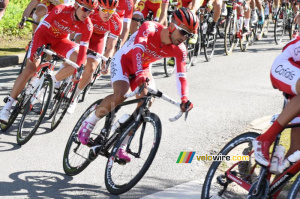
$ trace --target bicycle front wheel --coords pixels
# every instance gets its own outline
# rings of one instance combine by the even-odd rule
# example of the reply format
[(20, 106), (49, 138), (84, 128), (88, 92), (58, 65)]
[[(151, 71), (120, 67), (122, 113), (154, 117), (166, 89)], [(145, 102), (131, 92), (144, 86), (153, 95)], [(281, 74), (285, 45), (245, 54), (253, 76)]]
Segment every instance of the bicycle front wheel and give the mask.
[(235, 46), (236, 40), (237, 40), (236, 35), (236, 27), (235, 18), (234, 14), (233, 14), (229, 16), (226, 22), (225, 29), (224, 46), (226, 55), (230, 55), (232, 52)]
[[(79, 129), (80, 130), (84, 120), (85, 120), (92, 115), (91, 114), (95, 111), (97, 105), (101, 104), (102, 99), (100, 99), (92, 104), (82, 115), (76, 124), (69, 138), (64, 152), (63, 163), (63, 168), (65, 172), (67, 175), (72, 176), (76, 175), (83, 171), (90, 163), (91, 161), (95, 159), (95, 156), (91, 157), (92, 154), (90, 154), (90, 148), (86, 145), (81, 144), (81, 143), (78, 138)], [(101, 131), (104, 126), (105, 118), (103, 118), (99, 121), (98, 121), (90, 135), (90, 139), (95, 139)]]
[(298, 176), (294, 182), (288, 194), (288, 195), (287, 199), (293, 199), (300, 198), (300, 195), (298, 194), (300, 190), (300, 175), (298, 175)]
[[(30, 98), (25, 106), (23, 114), (18, 128), (17, 135), (17, 142), (20, 146), (28, 142), (34, 134), (38, 128), (42, 121), (47, 111), (51, 98), (53, 91), (53, 84), (52, 79), (50, 75), (45, 75), (45, 79), (39, 92), (38, 93), (34, 93), (32, 97)], [(32, 100), (32, 98), (35, 98), (32, 103), (31, 98)]]
[(249, 155), (249, 161), (218, 161), (214, 161), (210, 167), (208, 171), (203, 185), (201, 199), (218, 198), (246, 198), (249, 192), (245, 190), (242, 187), (226, 177), (225, 172), (230, 169), (230, 173), (240, 179), (252, 184), (253, 181), (255, 180), (259, 173), (259, 168), (256, 168), (255, 158), (253, 152), (252, 141), (260, 134), (253, 132), (248, 132), (238, 136), (232, 140), (220, 151), (218, 155), (228, 155), (232, 158), (234, 155), (235, 157)]
[(68, 83), (66, 89), (64, 89), (61, 95), (59, 100), (56, 103), (53, 108), (54, 110), (53, 117), (52, 115), (51, 130), (52, 130), (56, 129), (58, 125), (59, 125), (67, 111), (74, 97), (78, 84), (74, 84), (72, 81)]
[(213, 56), (214, 55), (215, 45), (216, 39), (216, 35), (214, 35), (206, 34), (204, 37), (206, 42), (205, 42), (206, 44), (204, 48), (204, 54), (207, 62), (209, 62)]
[[(157, 115), (151, 113), (145, 120), (141, 121), (141, 125), (136, 131), (134, 137), (129, 145), (131, 161), (128, 163), (122, 163), (116, 155), (117, 152), (122, 142), (127, 135), (132, 132), (133, 126), (133, 122), (126, 131), (116, 143), (112, 150), (111, 156), (109, 158), (106, 166), (105, 177), (105, 184), (108, 191), (114, 195), (118, 195), (126, 192), (136, 185), (144, 175), (149, 168), (155, 156), (158, 149), (161, 137), (161, 123)], [(140, 148), (141, 152), (138, 152)]]

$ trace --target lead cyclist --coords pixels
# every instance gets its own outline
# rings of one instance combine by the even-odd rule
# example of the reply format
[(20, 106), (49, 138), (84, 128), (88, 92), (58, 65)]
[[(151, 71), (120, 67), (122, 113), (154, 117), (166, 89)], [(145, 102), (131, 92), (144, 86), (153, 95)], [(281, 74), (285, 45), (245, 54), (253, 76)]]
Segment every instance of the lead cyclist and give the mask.
[[(197, 30), (199, 23), (198, 19), (195, 14), (188, 9), (181, 7), (173, 13), (173, 22), (167, 27), (156, 22), (148, 21), (143, 23), (139, 30), (135, 32), (118, 52), (113, 57), (111, 65), (111, 79), (113, 86), (113, 94), (105, 97), (97, 108), (92, 114), (92, 116), (83, 121), (83, 124), (78, 134), (79, 141), (83, 144), (93, 145), (93, 140), (89, 139), (90, 134), (98, 121), (107, 114), (115, 109), (115, 107), (125, 100), (124, 96), (130, 88), (134, 91), (138, 85), (139, 86), (145, 82), (146, 78), (150, 79), (150, 84), (154, 85), (154, 81), (151, 72), (151, 63), (165, 57), (175, 57), (177, 72), (176, 78), (177, 82), (177, 88), (182, 101), (181, 108), (182, 111), (188, 111), (192, 109), (193, 105), (188, 99), (188, 88), (185, 63), (187, 53), (184, 41), (193, 35)], [(130, 136), (127, 136), (122, 143), (117, 152), (117, 156), (129, 163), (131, 159), (125, 150)], [(146, 90), (144, 90), (140, 97), (142, 97), (146, 94)]]

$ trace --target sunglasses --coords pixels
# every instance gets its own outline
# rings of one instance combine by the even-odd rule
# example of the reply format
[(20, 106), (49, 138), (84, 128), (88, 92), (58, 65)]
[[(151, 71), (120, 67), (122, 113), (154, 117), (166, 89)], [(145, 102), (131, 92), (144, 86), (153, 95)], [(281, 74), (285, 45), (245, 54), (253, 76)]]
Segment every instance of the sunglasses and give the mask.
[(90, 13), (94, 13), (94, 10), (87, 8), (78, 3), (77, 4), (83, 12)]
[(188, 32), (184, 29), (174, 23), (176, 29), (178, 29), (181, 35), (184, 36), (188, 37), (189, 38), (193, 36), (193, 33), (190, 33)]
[(99, 5), (99, 10), (105, 13), (106, 15), (106, 13), (113, 14), (115, 11), (115, 9), (109, 9), (103, 8), (100, 6)]

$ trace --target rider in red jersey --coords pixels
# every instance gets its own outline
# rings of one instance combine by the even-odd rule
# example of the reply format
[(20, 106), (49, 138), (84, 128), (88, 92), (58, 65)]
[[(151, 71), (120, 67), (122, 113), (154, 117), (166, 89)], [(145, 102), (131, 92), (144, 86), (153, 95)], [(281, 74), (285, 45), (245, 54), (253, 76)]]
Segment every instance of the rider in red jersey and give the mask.
[[(181, 107), (182, 111), (189, 111), (193, 105), (188, 99), (187, 92), (187, 82), (185, 64), (187, 52), (183, 42), (189, 37), (191, 37), (198, 27), (199, 23), (196, 15), (186, 8), (180, 8), (173, 13), (173, 21), (168, 28), (156, 22), (145, 22), (130, 38), (118, 52), (113, 57), (111, 65), (111, 76), (114, 93), (104, 98), (91, 117), (87, 118), (83, 123), (78, 135), (80, 141), (84, 144), (89, 144), (89, 136), (96, 122), (113, 110), (119, 104), (126, 100), (124, 96), (127, 92), (130, 86), (133, 91), (139, 84), (143, 84), (147, 77), (149, 78), (151, 83), (153, 84), (153, 79), (150, 71), (151, 63), (162, 58), (175, 56), (177, 68), (177, 87), (182, 103)], [(117, 153), (119, 158), (129, 162), (130, 158), (125, 151), (129, 136), (127, 136), (124, 140), (120, 148)], [(143, 91), (141, 97), (145, 95), (147, 91)], [(188, 110), (185, 109), (186, 105), (190, 105)]]
[[(48, 16), (41, 22), (36, 31), (30, 47), (30, 57), (25, 68), (16, 80), (11, 93), (4, 107), (0, 113), (0, 122), (8, 123), (9, 114), (12, 104), (24, 88), (28, 80), (33, 76), (40, 61), (36, 55), (37, 48), (50, 43), (52, 50), (65, 57), (75, 62), (79, 65), (83, 64), (86, 58), (86, 52), (88, 47), (88, 43), (92, 33), (93, 29), (89, 16), (94, 10), (98, 4), (98, 0), (77, 0), (77, 3), (73, 6), (59, 5), (52, 9)], [(70, 34), (75, 32), (82, 32), (82, 37), (78, 51), (78, 46), (67, 38), (69, 33)], [(63, 68), (68, 70), (70, 66)]]
[(133, 6), (134, 8), (133, 0), (121, 0), (118, 5), (116, 9), (117, 14), (118, 14), (123, 22), (121, 36), (118, 38), (122, 40), (120, 46), (121, 47), (122, 47), (124, 43), (125, 43), (127, 39), (129, 34), (131, 21), (133, 13)]
[[(270, 165), (269, 148), (275, 140), (277, 135), (284, 129), (284, 126), (291, 122), (292, 123), (299, 123), (300, 119), (300, 94), (299, 96), (300, 90), (300, 36), (288, 43), (283, 49), (282, 53), (276, 57), (271, 69), (271, 81), (273, 86), (281, 91), (290, 95), (289, 101), (273, 124), (271, 126), (266, 132), (258, 137), (253, 141), (254, 153), (256, 161), (261, 165), (269, 167)], [(291, 133), (291, 142), (289, 150), (286, 155), (287, 157), (297, 150), (300, 150), (299, 142), (300, 138), (300, 128), (292, 128)]]
[[(122, 26), (122, 22), (119, 16), (115, 11), (118, 4), (118, 0), (99, 0), (99, 10), (95, 11), (90, 17), (93, 24), (93, 33), (90, 39), (88, 48), (100, 54), (105, 56), (107, 59), (113, 56), (114, 50), (121, 32)], [(72, 114), (77, 106), (78, 96), (81, 92), (88, 84), (91, 80), (92, 75), (101, 61), (101, 57), (97, 57), (88, 53), (87, 58), (87, 62), (80, 82), (75, 93), (74, 100), (70, 105), (68, 109), (68, 113)], [(105, 75), (108, 71), (104, 71), (106, 62), (107, 61), (103, 59), (102, 70)], [(59, 75), (61, 79), (67, 77), (61, 77), (59, 72), (55, 77), (56, 80)], [(104, 53), (105, 46), (106, 49)]]

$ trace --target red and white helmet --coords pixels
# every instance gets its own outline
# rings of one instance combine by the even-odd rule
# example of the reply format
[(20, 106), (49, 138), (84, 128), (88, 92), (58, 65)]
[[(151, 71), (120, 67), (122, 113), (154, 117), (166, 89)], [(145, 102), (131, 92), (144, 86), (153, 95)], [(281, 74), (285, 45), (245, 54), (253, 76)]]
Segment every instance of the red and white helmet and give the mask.
[(96, 9), (98, 6), (98, 0), (77, 0), (75, 1), (85, 7), (92, 9)]
[(193, 33), (196, 33), (199, 25), (199, 20), (197, 16), (192, 12), (188, 9), (184, 7), (180, 7), (180, 8), (175, 11), (174, 10), (173, 16), (178, 26), (180, 26), (182, 24), (188, 28), (188, 29), (192, 30)]
[(99, 6), (100, 6), (107, 9), (114, 9), (118, 6), (119, 0), (98, 0), (99, 2)]

